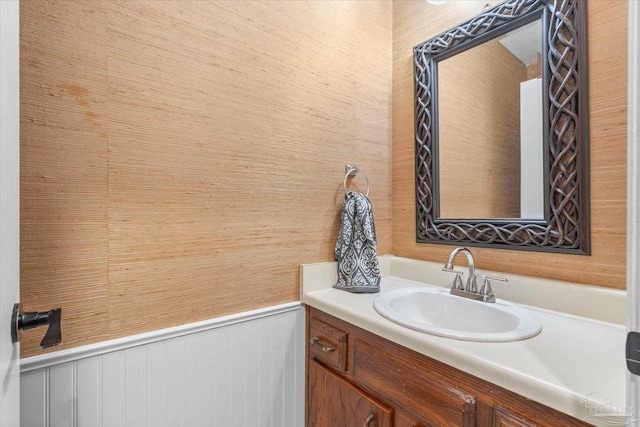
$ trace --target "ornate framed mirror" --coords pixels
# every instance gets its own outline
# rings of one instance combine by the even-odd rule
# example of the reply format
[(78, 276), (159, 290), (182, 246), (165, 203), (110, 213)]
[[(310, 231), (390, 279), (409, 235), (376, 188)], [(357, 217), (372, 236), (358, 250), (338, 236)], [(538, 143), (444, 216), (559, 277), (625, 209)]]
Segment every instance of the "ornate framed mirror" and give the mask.
[(579, 0), (509, 0), (419, 45), (414, 48), (416, 196), (417, 242), (584, 254), (590, 253), (588, 154), (588, 114), (586, 24), (586, 2)]

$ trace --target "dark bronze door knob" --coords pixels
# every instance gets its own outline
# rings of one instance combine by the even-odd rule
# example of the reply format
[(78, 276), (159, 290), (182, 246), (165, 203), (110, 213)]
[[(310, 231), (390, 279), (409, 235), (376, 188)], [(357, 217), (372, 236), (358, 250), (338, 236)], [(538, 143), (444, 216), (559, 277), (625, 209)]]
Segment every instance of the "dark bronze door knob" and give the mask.
[(43, 350), (61, 343), (61, 308), (57, 308), (46, 312), (29, 312), (21, 313), (20, 303), (14, 304), (11, 322), (11, 328), (12, 342), (15, 343), (20, 341), (22, 331), (39, 327), (45, 325), (50, 325), (40, 345)]

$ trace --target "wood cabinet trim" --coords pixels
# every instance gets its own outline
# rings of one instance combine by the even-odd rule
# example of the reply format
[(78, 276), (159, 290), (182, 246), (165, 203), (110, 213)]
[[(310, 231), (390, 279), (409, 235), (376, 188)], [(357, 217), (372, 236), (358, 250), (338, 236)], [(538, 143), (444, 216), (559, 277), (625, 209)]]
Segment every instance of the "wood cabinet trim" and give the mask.
[(494, 410), (494, 420), (493, 427), (536, 427), (537, 424), (525, 418), (518, 416), (507, 410), (501, 407), (496, 406)]

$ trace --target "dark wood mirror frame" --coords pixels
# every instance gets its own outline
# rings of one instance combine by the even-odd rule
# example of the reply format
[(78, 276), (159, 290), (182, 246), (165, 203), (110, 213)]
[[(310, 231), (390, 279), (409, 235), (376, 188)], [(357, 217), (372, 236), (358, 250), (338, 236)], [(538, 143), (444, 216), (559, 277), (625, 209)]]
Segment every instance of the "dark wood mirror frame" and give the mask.
[[(417, 242), (580, 254), (590, 254), (589, 188), (588, 169), (588, 105), (586, 27), (586, 2), (582, 0), (509, 0), (419, 45), (414, 48), (415, 137)], [(544, 219), (534, 220), (515, 218), (483, 219), (442, 219), (438, 217), (438, 99), (437, 62), (478, 45), (538, 19), (542, 22), (542, 52), (543, 106), (544, 188)]]

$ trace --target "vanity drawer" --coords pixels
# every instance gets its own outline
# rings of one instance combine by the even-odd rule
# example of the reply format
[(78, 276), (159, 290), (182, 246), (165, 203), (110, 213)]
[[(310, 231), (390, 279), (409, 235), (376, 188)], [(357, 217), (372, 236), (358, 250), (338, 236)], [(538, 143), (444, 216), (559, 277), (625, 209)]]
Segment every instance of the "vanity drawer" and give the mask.
[(334, 367), (342, 371), (346, 371), (347, 359), (347, 338), (348, 334), (344, 331), (312, 317), (309, 323), (309, 356), (314, 359), (319, 361), (328, 366)]
[(364, 341), (356, 340), (354, 347), (354, 380), (368, 389), (375, 390), (375, 394), (386, 401), (390, 402), (392, 407), (404, 408), (415, 416), (417, 422), (427, 425), (436, 425), (441, 427), (454, 426), (476, 426), (476, 397), (458, 389), (454, 386), (430, 374), (425, 368), (415, 361), (396, 354), (390, 354)]

